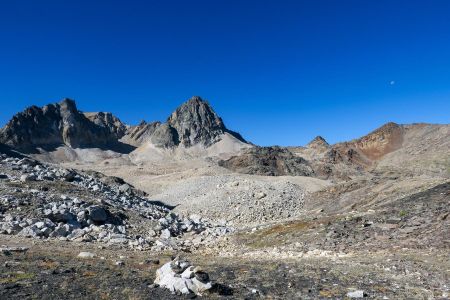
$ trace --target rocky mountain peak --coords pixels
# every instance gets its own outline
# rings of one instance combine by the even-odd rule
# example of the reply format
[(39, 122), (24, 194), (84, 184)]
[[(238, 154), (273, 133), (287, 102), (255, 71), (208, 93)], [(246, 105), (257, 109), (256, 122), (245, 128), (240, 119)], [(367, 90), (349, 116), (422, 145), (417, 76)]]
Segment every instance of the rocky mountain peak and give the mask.
[(148, 123), (144, 121), (137, 125), (129, 127), (122, 141), (137, 146), (141, 145), (146, 142), (151, 141), (155, 146), (163, 148), (172, 148), (181, 145), (184, 147), (190, 147), (199, 144), (207, 147), (219, 141), (224, 133), (228, 133), (241, 141), (246, 142), (239, 134), (231, 131), (226, 128), (222, 120), (211, 107), (209, 103), (198, 96), (194, 96), (177, 108), (169, 117), (166, 123), (156, 122)]
[(175, 110), (167, 120), (167, 124), (176, 130), (178, 135), (179, 143), (186, 147), (189, 147), (196, 144), (201, 144), (208, 146), (218, 141), (221, 135), (228, 132), (222, 120), (211, 107), (209, 103), (198, 96), (194, 96)]
[(74, 113), (78, 112), (75, 101), (71, 99), (67, 98), (64, 98), (63, 100), (58, 103), (61, 108), (63, 111), (67, 111), (73, 113)]

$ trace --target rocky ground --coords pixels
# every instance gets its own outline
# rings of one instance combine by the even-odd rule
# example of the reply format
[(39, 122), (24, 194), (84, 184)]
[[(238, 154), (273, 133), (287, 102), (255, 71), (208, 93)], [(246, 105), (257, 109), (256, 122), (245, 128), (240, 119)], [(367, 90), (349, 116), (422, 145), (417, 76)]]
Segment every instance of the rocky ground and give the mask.
[(233, 230), (225, 224), (213, 224), (197, 215), (183, 217), (171, 212), (169, 208), (160, 203), (143, 198), (144, 194), (118, 178), (104, 176), (97, 173), (81, 173), (73, 170), (63, 169), (40, 163), (29, 158), (16, 158), (2, 155), (0, 164), (3, 172), (0, 176), (1, 200), (0, 232), (4, 234), (45, 239), (61, 239), (69, 241), (100, 242), (144, 249), (162, 250), (169, 249), (186, 249), (206, 243), (212, 243), (217, 238)]
[[(341, 299), (359, 296), (370, 299), (447, 299), (449, 294), (449, 276), (450, 268), (447, 251), (436, 251), (402, 250), (394, 252), (390, 251), (370, 251), (344, 256), (336, 256), (317, 253), (298, 258), (292, 257), (278, 258), (233, 256), (229, 257), (195, 254), (185, 254), (191, 261), (207, 270), (215, 286), (211, 291), (202, 295), (203, 299), (330, 299)], [(170, 254), (112, 249), (101, 249), (94, 245), (75, 242), (69, 248), (61, 241), (50, 243), (40, 240), (20, 239), (2, 236), (1, 244), (28, 246), (29, 250), (24, 253), (13, 252), (7, 255), (0, 255), (0, 298), (5, 299), (159, 299), (185, 299), (187, 296), (178, 296), (165, 289), (156, 288), (153, 284), (157, 269), (170, 260)], [(96, 255), (92, 258), (78, 258), (79, 251), (88, 251)]]
[[(450, 246), (449, 212), (450, 183), (445, 178), (408, 176), (403, 173), (385, 172), (332, 185), (322, 185), (320, 180), (300, 177), (277, 177), (270, 180), (263, 176), (227, 174), (200, 177), (178, 181), (178, 194), (168, 192), (157, 194), (163, 203), (117, 178), (90, 171), (84, 172), (41, 163), (32, 159), (2, 155), (0, 182), (1, 191), (0, 244), (2, 251), (0, 258), (0, 299), (26, 298), (35, 299), (81, 298), (88, 299), (176, 299), (196, 296), (173, 293), (154, 284), (157, 270), (175, 255), (181, 255), (208, 272), (213, 287), (201, 296), (206, 299), (228, 298), (233, 299), (324, 299), (328, 298), (419, 299), (447, 299), (449, 294), (450, 267), (448, 258)], [(178, 195), (180, 203), (195, 199), (190, 210), (182, 210), (166, 205)], [(243, 211), (243, 222), (230, 222), (226, 217)], [(275, 216), (278, 206), (281, 216), (261, 219), (266, 208)], [(233, 203), (235, 208), (224, 213)], [(203, 214), (214, 220), (209, 222)], [(191, 215), (196, 210), (200, 215)], [(216, 205), (225, 201), (223, 206)]]

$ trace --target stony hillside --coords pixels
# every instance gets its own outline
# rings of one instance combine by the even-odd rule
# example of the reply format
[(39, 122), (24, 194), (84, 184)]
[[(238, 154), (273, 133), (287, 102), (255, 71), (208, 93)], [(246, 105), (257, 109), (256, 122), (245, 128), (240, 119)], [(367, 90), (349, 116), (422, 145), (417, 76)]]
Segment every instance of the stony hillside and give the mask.
[[(301, 175), (342, 180), (347, 180), (353, 176), (360, 176), (377, 168), (406, 169), (419, 174), (424, 173), (447, 177), (450, 177), (450, 158), (448, 151), (450, 144), (450, 125), (417, 124), (407, 125), (401, 125), (391, 122), (358, 139), (347, 142), (330, 145), (319, 135), (304, 147), (296, 147), (276, 148), (278, 153), (285, 153), (274, 159), (274, 151), (267, 151), (274, 148), (259, 148), (251, 149), (237, 156), (219, 162), (220, 165), (235, 171), (248, 174), (283, 175)], [(305, 172), (305, 168), (309, 168), (311, 172)], [(293, 161), (298, 161), (295, 165), (289, 162)], [(280, 172), (279, 168), (285, 170)]]
[(124, 182), (121, 178), (104, 176), (100, 173), (90, 172), (83, 172), (51, 166), (29, 158), (17, 158), (0, 153), (0, 191), (0, 234), (15, 235), (43, 239), (54, 239), (83, 242), (98, 242), (106, 245), (118, 245), (131, 248), (160, 250), (196, 247), (200, 244), (231, 231), (225, 224), (214, 225), (198, 215), (194, 215), (182, 217), (174, 213), (162, 203), (148, 200), (145, 193)]
[(450, 178), (450, 156), (449, 152), (450, 146), (450, 125), (425, 124), (402, 125), (403, 137), (403, 142), (400, 148), (385, 155), (377, 162), (376, 169), (399, 169), (420, 174), (426, 174)]

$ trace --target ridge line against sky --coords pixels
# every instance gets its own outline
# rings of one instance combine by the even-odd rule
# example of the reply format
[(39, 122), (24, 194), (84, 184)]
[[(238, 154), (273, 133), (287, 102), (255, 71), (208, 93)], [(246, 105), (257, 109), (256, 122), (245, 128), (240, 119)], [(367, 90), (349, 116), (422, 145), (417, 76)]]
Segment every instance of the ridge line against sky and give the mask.
[(145, 1), (80, 1), (74, 2), (50, 0), (45, 2), (25, 0), (5, 2), (0, 13), (0, 38), (4, 46), (0, 48), (0, 121), (1, 127), (16, 113), (31, 105), (41, 106), (60, 101), (63, 97), (74, 98), (81, 111), (110, 111), (126, 123), (136, 124), (141, 120), (164, 121), (174, 109), (194, 94), (208, 100), (230, 129), (240, 132), (246, 139), (260, 145), (303, 145), (319, 134), (332, 143), (357, 138), (390, 121), (398, 123), (449, 123), (450, 95), (450, 1), (353, 1), (172, 1), (168, 3)]

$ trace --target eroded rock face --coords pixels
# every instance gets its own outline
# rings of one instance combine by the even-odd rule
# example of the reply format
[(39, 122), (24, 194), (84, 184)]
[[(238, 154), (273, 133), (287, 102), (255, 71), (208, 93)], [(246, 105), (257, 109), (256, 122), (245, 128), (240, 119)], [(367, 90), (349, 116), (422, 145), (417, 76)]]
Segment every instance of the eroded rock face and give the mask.
[(126, 135), (124, 138), (124, 142), (127, 142), (133, 145), (138, 146), (148, 141), (150, 141), (153, 135), (157, 129), (161, 126), (161, 122), (152, 122), (148, 123), (144, 121), (141, 122), (141, 123), (135, 126), (132, 126), (127, 130)]
[(359, 139), (354, 142), (355, 147), (367, 156), (369, 159), (376, 160), (391, 152), (392, 152), (398, 149), (402, 146), (403, 140), (404, 130), (402, 126), (393, 122), (389, 122), (374, 131), (363, 137)]
[(92, 121), (83, 114), (77, 110), (75, 102), (69, 99), (65, 99), (59, 103), (47, 105), (41, 108), (34, 106), (28, 108), (14, 116), (5, 127), (0, 130), (0, 142), (20, 150), (28, 150), (38, 147), (53, 147), (61, 145), (66, 145), (74, 148), (88, 146), (96, 146), (116, 143), (118, 138), (123, 132), (123, 124), (116, 118), (109, 114), (98, 114), (92, 118)]
[(207, 145), (214, 143), (220, 135), (226, 132), (226, 129), (222, 120), (213, 110), (210, 105), (199, 97), (195, 96), (175, 110), (166, 122), (178, 132), (179, 142), (183, 145), (187, 147), (200, 143)]

